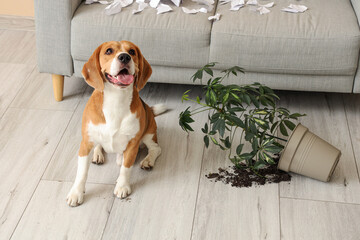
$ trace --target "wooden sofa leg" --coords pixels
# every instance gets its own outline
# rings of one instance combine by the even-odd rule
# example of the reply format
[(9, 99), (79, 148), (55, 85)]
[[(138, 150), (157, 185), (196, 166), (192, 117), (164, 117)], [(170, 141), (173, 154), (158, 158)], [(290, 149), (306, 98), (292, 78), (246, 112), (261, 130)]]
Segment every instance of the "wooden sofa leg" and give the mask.
[(58, 101), (62, 101), (63, 97), (64, 80), (64, 76), (62, 75), (52, 74), (53, 87), (55, 100)]

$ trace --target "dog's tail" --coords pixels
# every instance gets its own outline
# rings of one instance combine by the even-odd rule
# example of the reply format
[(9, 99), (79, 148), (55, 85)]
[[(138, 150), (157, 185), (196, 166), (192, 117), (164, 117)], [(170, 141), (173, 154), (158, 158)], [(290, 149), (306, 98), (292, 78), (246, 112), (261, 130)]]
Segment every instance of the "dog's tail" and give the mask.
[(151, 107), (151, 108), (155, 116), (157, 116), (167, 111), (168, 110), (166, 106), (163, 104), (157, 104)]

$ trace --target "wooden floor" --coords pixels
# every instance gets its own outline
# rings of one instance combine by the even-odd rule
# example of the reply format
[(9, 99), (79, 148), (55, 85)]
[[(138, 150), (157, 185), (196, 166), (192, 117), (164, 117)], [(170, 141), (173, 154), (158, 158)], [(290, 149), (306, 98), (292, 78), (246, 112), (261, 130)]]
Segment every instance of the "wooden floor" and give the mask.
[[(205, 149), (199, 124), (194, 124), (195, 132), (188, 135), (178, 127), (178, 113), (186, 108), (186, 104), (181, 104), (181, 94), (190, 87), (185, 86), (158, 84), (148, 84), (141, 95), (148, 104), (165, 103), (172, 111), (157, 117), (159, 141), (163, 151), (152, 171), (148, 172), (140, 169), (138, 160), (144, 157), (145, 151), (140, 152), (131, 180), (133, 191), (129, 198), (122, 200), (114, 198), (113, 189), (119, 171), (114, 155), (108, 155), (106, 163), (101, 166), (91, 164), (84, 204), (76, 208), (68, 208), (65, 199), (76, 173), (76, 157), (81, 137), (81, 115), (91, 90), (82, 79), (66, 78), (65, 83), (64, 102), (54, 102), (50, 75), (39, 73), (36, 67), (35, 34), (32, 28), (0, 29), (0, 230), (0, 239), (127, 239), (144, 240), (193, 239), (203, 240), (262, 239), (315, 240), (324, 239), (347, 240), (360, 238), (360, 185), (359, 178), (360, 156), (360, 96), (351, 94), (280, 92), (282, 105), (296, 111), (308, 113), (302, 122), (314, 132), (342, 150), (342, 157), (330, 183), (324, 183), (295, 175), (290, 183), (276, 184), (240, 189), (219, 183), (210, 182), (204, 175), (230, 165), (224, 153), (213, 147)], [(207, 119), (204, 113), (197, 120)], [(195, 87), (194, 92), (200, 91)]]

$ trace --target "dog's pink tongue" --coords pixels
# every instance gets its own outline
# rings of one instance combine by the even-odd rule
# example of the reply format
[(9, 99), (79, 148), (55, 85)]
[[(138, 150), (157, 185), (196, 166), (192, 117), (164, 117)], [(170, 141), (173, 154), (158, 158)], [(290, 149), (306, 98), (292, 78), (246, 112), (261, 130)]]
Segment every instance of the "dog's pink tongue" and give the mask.
[(121, 74), (117, 76), (117, 80), (121, 83), (127, 85), (131, 84), (134, 80), (134, 76), (133, 75), (129, 75)]

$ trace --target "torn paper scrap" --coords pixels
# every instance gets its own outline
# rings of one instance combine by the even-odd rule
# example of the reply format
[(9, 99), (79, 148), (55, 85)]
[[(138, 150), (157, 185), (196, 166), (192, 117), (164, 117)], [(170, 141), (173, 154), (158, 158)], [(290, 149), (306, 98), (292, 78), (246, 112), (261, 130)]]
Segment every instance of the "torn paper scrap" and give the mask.
[(101, 1), (97, 0), (86, 0), (85, 3), (86, 4), (88, 4), (97, 3), (97, 2), (101, 4), (110, 4), (111, 2), (112, 1), (99, 0)]
[(230, 10), (233, 11), (237, 11), (242, 7), (246, 4), (245, 3), (244, 0), (232, 0), (231, 2), (231, 6)]
[(197, 3), (201, 5), (205, 5), (205, 9), (206, 8), (208, 12), (212, 11), (214, 7), (213, 4), (214, 4), (214, 0), (192, 0), (192, 1)]
[(149, 4), (144, 2), (140, 2), (138, 5), (138, 8), (137, 9), (132, 11), (132, 14), (136, 14), (142, 12)]
[(179, 7), (182, 1), (183, 0), (171, 0), (171, 2), (172, 2), (178, 7)]
[(270, 8), (274, 6), (274, 2), (270, 2), (270, 3), (264, 5), (260, 5), (259, 3), (259, 7), (261, 7)]
[(187, 14), (195, 14), (199, 12), (206, 13), (208, 12), (206, 8), (194, 9), (189, 9), (185, 7), (182, 7), (183, 12)]
[(258, 4), (257, 0), (248, 0), (246, 3), (246, 5), (258, 5)]
[(113, 2), (119, 2), (121, 6), (122, 7), (126, 7), (132, 4), (133, 2), (133, 0), (116, 0)]
[(213, 21), (211, 20), (215, 21), (219, 21), (221, 15), (222, 14), (218, 13), (216, 15), (208, 17), (208, 20)]
[(107, 15), (111, 15), (121, 12), (122, 7), (120, 3), (121, 2), (113, 2), (113, 3), (106, 7), (105, 10), (105, 14)]
[(208, 9), (204, 8), (201, 8), (197, 10), (198, 12), (207, 13), (208, 13)]
[(294, 13), (301, 13), (305, 12), (308, 8), (306, 6), (302, 5), (298, 5), (290, 4), (287, 8), (283, 8), (282, 11), (284, 11)]
[(172, 8), (168, 5), (164, 4), (160, 4), (157, 8), (157, 14), (161, 14), (167, 12), (172, 11)]
[(152, 8), (157, 8), (160, 2), (160, 0), (151, 0), (150, 3), (149, 3)]
[(260, 15), (266, 14), (270, 12), (270, 10), (263, 6), (262, 6), (257, 9), (260, 13)]
[(232, 1), (230, 0), (220, 0), (219, 3), (219, 5), (223, 5), (228, 3)]
[(207, 5), (211, 5), (215, 3), (214, 0), (193, 0), (191, 1), (196, 2), (200, 4)]

